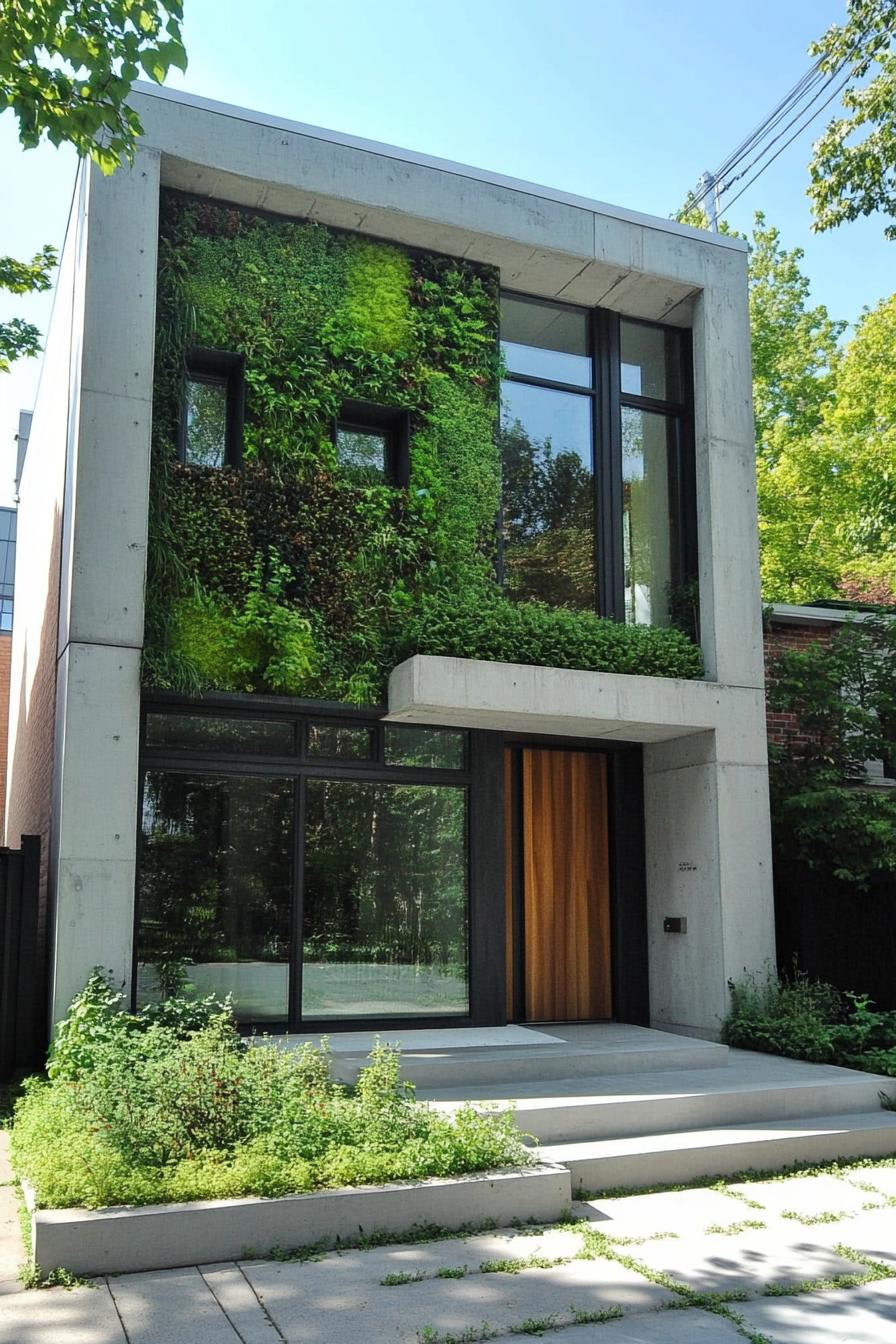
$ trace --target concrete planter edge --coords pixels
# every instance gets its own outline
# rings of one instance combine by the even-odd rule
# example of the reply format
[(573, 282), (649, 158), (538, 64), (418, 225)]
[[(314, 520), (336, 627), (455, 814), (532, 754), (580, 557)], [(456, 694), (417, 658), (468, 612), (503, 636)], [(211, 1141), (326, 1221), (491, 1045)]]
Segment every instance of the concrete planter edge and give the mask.
[(375, 1234), (404, 1235), (428, 1224), (454, 1231), (469, 1223), (556, 1222), (572, 1204), (571, 1176), (567, 1168), (549, 1163), (529, 1167), (502, 1169), (455, 1177), (328, 1190), (269, 1199), (255, 1197), (173, 1204), (97, 1209), (36, 1209), (33, 1190), (22, 1182), (31, 1216), (32, 1253), (43, 1274), (62, 1267), (77, 1275), (105, 1275), (262, 1257), (276, 1247), (292, 1249), (319, 1244), (344, 1245)]

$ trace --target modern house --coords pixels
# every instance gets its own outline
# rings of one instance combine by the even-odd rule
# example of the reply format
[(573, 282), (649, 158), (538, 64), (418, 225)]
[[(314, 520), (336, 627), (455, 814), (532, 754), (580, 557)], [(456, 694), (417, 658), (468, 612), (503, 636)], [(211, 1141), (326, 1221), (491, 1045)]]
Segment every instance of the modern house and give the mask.
[(140, 1004), (185, 982), (232, 997), (244, 1023), (273, 1031), (617, 1020), (713, 1039), (727, 1008), (727, 981), (774, 960), (774, 945), (745, 247), (742, 242), (443, 161), (191, 97), (144, 89), (133, 100), (146, 130), (132, 167), (107, 178), (84, 166), (75, 193), (41, 383), (20, 480), (19, 587), (13, 642), (7, 835), (41, 834), (52, 933), (51, 1014), (57, 1020), (96, 964), (110, 969)]

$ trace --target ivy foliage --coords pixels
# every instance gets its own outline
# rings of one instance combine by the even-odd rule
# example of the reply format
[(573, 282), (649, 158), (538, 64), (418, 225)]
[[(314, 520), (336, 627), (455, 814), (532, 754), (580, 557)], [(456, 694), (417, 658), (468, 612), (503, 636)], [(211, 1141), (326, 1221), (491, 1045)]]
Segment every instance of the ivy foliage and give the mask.
[(828, 643), (814, 643), (804, 650), (783, 650), (769, 667), (769, 705), (774, 710), (793, 715), (793, 726), (787, 731), (784, 744), (770, 748), (773, 832), (777, 856), (862, 889), (876, 876), (896, 873), (896, 800), (889, 791), (874, 792), (862, 786), (867, 760), (896, 760), (896, 621), (884, 615), (846, 624)]
[[(416, 651), (659, 675), (699, 676), (699, 651), (675, 632), (619, 627), (594, 615), (506, 601), (495, 578), (501, 463), (495, 433), (498, 411), (498, 276), (494, 269), (327, 229), (316, 222), (284, 220), (165, 192), (162, 199), (154, 415), (154, 451), (144, 677), (149, 686), (197, 694), (205, 690), (266, 691), (360, 703), (379, 703), (394, 665)], [(236, 351), (245, 356), (244, 464), (241, 471), (178, 465), (175, 452), (190, 348)], [(409, 487), (358, 484), (338, 463), (331, 427), (346, 401), (365, 401), (409, 412), (411, 429)]]

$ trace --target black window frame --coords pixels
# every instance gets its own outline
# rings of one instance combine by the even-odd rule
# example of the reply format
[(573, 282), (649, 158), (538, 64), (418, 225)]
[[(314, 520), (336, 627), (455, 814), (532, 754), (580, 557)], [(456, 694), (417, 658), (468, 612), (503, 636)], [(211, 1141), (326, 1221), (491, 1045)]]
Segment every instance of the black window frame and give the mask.
[(184, 394), (182, 399), (177, 456), (180, 463), (198, 470), (220, 470), (222, 467), (206, 467), (188, 460), (188, 430), (187, 417), (188, 407), (187, 384), (191, 382), (203, 382), (225, 387), (226, 407), (224, 461), (221, 466), (237, 470), (243, 466), (243, 439), (245, 412), (245, 354), (195, 346), (188, 352), (184, 380)]
[(406, 490), (409, 483), (410, 469), (410, 413), (405, 409), (391, 407), (368, 401), (348, 400), (343, 403), (339, 413), (332, 422), (331, 436), (335, 449), (340, 430), (357, 433), (364, 433), (384, 437), (386, 444), (383, 485)]
[[(463, 768), (406, 767), (385, 764), (384, 707), (365, 708), (330, 702), (225, 693), (195, 699), (161, 692), (144, 697), (141, 706), (139, 795), (137, 817), (137, 865), (134, 908), (131, 1007), (136, 1012), (140, 917), (140, 874), (145, 778), (148, 770), (221, 776), (243, 775), (288, 778), (293, 780), (293, 836), (288, 1017), (282, 1021), (242, 1022), (239, 1027), (246, 1035), (256, 1030), (314, 1033), (355, 1030), (366, 1031), (476, 1025), (495, 1020), (494, 985), (488, 974), (486, 960), (495, 942), (494, 912), (481, 912), (474, 901), (475, 883), (494, 883), (496, 856), (489, 809), (499, 762), (492, 759), (494, 735), (445, 725), (425, 725), (464, 734)], [(302, 935), (304, 911), (306, 787), (307, 779), (348, 780), (364, 783), (425, 784), (462, 789), (466, 802), (466, 880), (468, 932), (468, 1012), (425, 1016), (302, 1018), (301, 1011), (302, 979)], [(233, 718), (273, 717), (294, 722), (293, 751), (279, 755), (146, 746), (147, 715), (161, 713)], [(320, 758), (307, 754), (308, 724), (315, 722), (368, 727), (372, 732), (373, 744), (371, 760)]]
[[(592, 374), (590, 387), (503, 369), (502, 380), (590, 398), (591, 408), (595, 589), (594, 611), (603, 616), (625, 623), (624, 576), (622, 411), (625, 406), (659, 414), (672, 422), (674, 439), (668, 462), (672, 524), (672, 552), (670, 559), (673, 586), (683, 584), (697, 577), (697, 534), (693, 415), (693, 361), (691, 332), (684, 328), (638, 318), (599, 307), (589, 308), (544, 296), (529, 294), (502, 287), (499, 296), (569, 310), (586, 316)], [(679, 338), (681, 401), (645, 397), (621, 391), (621, 321), (675, 334)], [(503, 527), (499, 529), (498, 575), (503, 583)]]

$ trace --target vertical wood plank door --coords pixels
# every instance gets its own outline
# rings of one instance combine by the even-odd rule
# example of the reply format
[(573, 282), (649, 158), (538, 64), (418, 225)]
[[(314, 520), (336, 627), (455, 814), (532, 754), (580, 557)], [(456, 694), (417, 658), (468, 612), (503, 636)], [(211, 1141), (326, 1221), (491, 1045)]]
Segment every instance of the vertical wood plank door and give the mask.
[(611, 1017), (611, 992), (607, 780), (606, 757), (597, 753), (528, 749), (522, 752), (524, 1001), (526, 1021), (583, 1021)]

